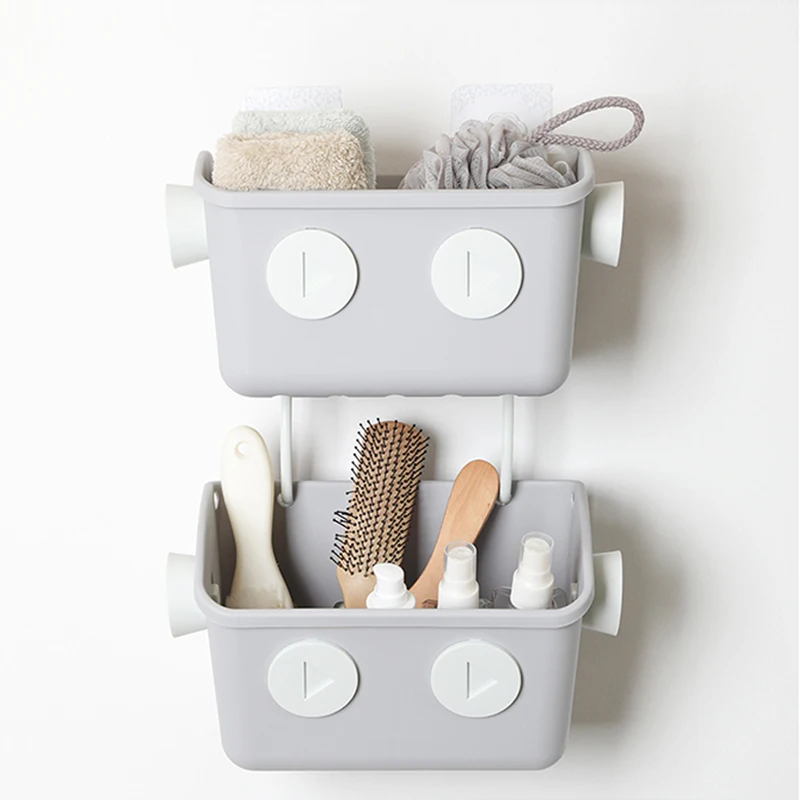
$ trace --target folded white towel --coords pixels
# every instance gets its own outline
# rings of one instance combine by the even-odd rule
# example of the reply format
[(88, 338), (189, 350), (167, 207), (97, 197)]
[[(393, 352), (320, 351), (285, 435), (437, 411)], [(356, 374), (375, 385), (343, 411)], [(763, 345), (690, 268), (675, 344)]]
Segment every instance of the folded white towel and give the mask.
[(255, 110), (278, 111), (342, 108), (341, 88), (335, 86), (289, 86), (285, 87), (259, 87), (249, 90), (240, 107), (241, 111)]
[(375, 156), (369, 129), (362, 117), (351, 111), (344, 109), (314, 110), (301, 111), (262, 111), (250, 110), (240, 111), (233, 120), (232, 133), (248, 136), (279, 132), (308, 133), (334, 132), (343, 130), (355, 137), (360, 144), (364, 160), (364, 169), (367, 180), (367, 188), (374, 189), (376, 183)]

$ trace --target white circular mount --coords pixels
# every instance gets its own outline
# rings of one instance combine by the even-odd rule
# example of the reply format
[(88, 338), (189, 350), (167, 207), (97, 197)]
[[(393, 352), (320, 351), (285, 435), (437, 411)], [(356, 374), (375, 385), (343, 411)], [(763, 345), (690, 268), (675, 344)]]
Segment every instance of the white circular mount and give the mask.
[(511, 243), (498, 233), (485, 229), (476, 228), (461, 231), (448, 238), (439, 248), (433, 258), (431, 276), (434, 290), (441, 303), (450, 311), (460, 316), (475, 319), (485, 319), (500, 314), (513, 303), (519, 292), (522, 282), (522, 267), (519, 255)]
[(338, 313), (347, 305), (355, 292), (358, 279), (358, 269), (355, 257), (346, 243), (332, 233), (318, 229), (304, 229), (288, 235), (276, 245), (269, 257), (266, 270), (268, 288), (277, 304), (289, 314), (304, 319), (323, 319)]
[(321, 717), (334, 714), (349, 704), (356, 692), (359, 680), (357, 668), (352, 658), (343, 649), (326, 642), (315, 640), (303, 640), (289, 645), (277, 654), (269, 667), (267, 681), (269, 691), (276, 703), (290, 713), (303, 717)]
[(431, 687), (436, 698), (448, 710), (460, 716), (478, 718), (493, 716), (507, 709), (516, 699), (521, 688), (521, 672), (516, 660), (504, 650), (492, 644), (476, 640), (457, 643), (441, 653), (434, 663), (431, 674)]
[[(195, 601), (194, 588), (195, 555), (168, 553), (166, 573), (168, 617), (172, 637), (177, 637), (207, 629), (207, 620)], [(219, 586), (214, 582), (210, 588), (215, 601), (219, 604), (219, 595), (214, 593)]]

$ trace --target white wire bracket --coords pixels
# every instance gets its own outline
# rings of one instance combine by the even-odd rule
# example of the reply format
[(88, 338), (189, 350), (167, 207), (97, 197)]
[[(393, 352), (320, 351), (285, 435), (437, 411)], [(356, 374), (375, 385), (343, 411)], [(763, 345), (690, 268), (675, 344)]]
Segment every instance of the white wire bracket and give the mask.
[(502, 400), (502, 444), (500, 466), (500, 486), (498, 500), (499, 505), (505, 505), (510, 502), (512, 494), (513, 451), (514, 437), (514, 395), (503, 395)]
[(292, 398), (288, 396), (281, 396), (280, 460), (280, 491), (277, 498), (278, 503), (284, 507), (290, 507), (294, 502), (292, 466)]

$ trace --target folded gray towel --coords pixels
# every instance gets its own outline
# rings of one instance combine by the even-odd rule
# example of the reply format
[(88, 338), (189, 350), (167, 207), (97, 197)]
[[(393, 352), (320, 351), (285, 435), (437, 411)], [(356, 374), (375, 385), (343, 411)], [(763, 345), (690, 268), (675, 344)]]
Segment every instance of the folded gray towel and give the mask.
[(233, 120), (232, 129), (233, 133), (248, 136), (277, 132), (312, 133), (333, 132), (340, 130), (346, 131), (357, 139), (363, 153), (364, 166), (367, 182), (367, 188), (375, 188), (376, 181), (375, 166), (375, 156), (368, 126), (360, 116), (346, 109), (335, 108), (333, 109), (314, 109), (294, 111), (267, 111), (247, 110), (239, 112)]
[(481, 122), (474, 120), (466, 121), (453, 136), (441, 135), (432, 148), (423, 151), (422, 157), (408, 172), (400, 184), (399, 189), (416, 189), (559, 188), (576, 182), (577, 149), (572, 147), (552, 146), (532, 143), (514, 122), (508, 119), (502, 119), (496, 122)]

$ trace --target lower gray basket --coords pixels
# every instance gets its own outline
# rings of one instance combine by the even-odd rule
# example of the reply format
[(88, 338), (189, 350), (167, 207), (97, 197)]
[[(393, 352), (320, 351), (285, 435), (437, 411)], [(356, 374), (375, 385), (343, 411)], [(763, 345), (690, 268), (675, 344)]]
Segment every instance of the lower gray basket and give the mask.
[[(478, 542), (481, 596), (488, 596), (493, 588), (508, 585), (517, 561), (520, 538), (533, 529), (548, 533), (555, 541), (553, 570), (557, 586), (570, 593), (571, 584), (577, 584), (577, 598), (563, 609), (538, 611), (500, 610), (368, 610), (332, 608), (341, 597), (329, 554), (334, 530), (331, 514), (344, 503), (348, 482), (298, 482), (295, 503), (287, 509), (275, 505), (274, 548), (296, 606), (293, 610), (234, 610), (223, 607), (213, 598), (227, 596), (235, 564), (235, 546), (219, 484), (209, 483), (202, 494), (193, 597), (208, 629), (223, 748), (232, 761), (245, 768), (259, 770), (542, 769), (555, 763), (564, 752), (568, 736), (582, 623), (595, 599), (595, 571), (588, 508), (585, 486), (571, 481), (524, 481), (516, 483), (512, 502), (495, 508)], [(274, 700), (267, 683), (268, 668), (286, 646), (309, 641), (327, 643), (347, 652), (357, 668), (358, 687), (351, 701), (332, 715), (312, 718), (292, 714)], [(520, 668), (522, 689), (506, 709), (489, 717), (471, 718), (454, 713), (439, 702), (431, 686), (431, 667), (443, 651), (461, 642), (482, 642), (507, 652)], [(435, 540), (452, 484), (447, 481), (422, 482), (405, 565), (410, 584), (424, 565)]]

